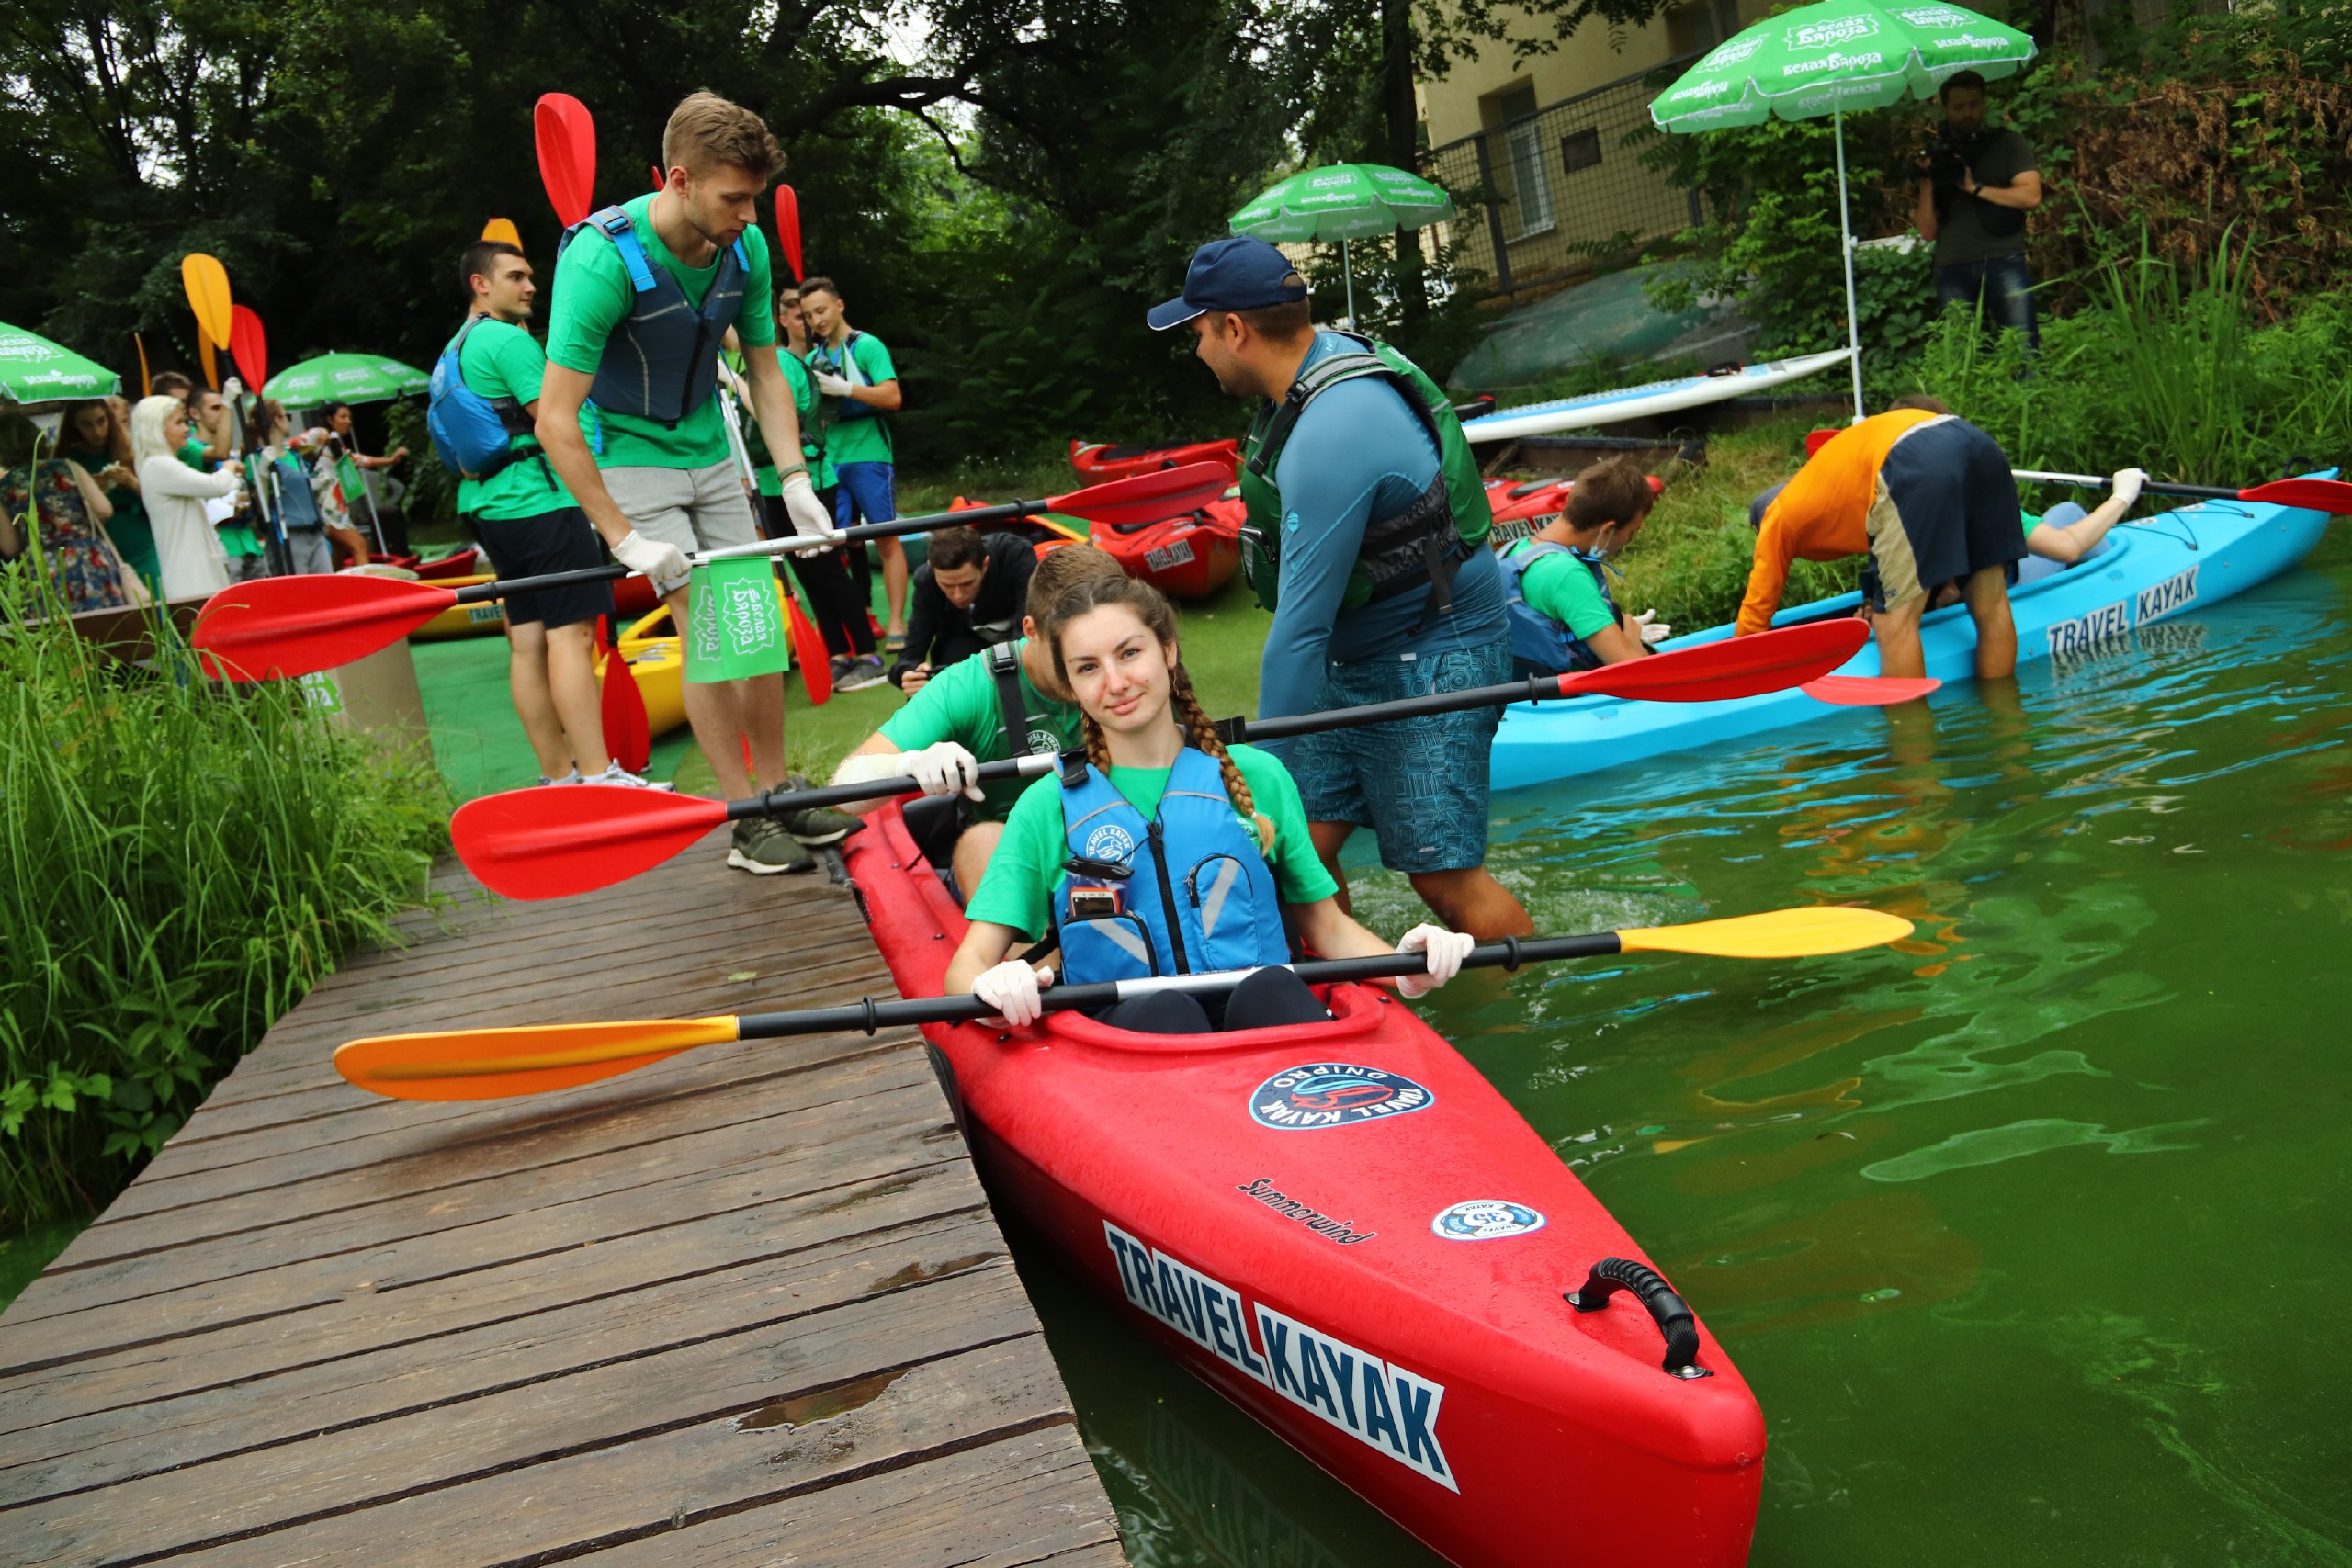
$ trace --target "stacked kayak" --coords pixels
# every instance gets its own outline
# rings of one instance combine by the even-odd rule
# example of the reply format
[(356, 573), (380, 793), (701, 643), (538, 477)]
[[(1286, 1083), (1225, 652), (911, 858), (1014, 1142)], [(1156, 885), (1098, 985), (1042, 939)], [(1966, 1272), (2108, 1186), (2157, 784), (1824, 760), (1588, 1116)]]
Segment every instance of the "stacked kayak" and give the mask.
[(1846, 362), (1851, 350), (1841, 350), (1757, 364), (1718, 374), (1690, 376), (1561, 400), (1502, 409), (1464, 422), (1464, 434), (1474, 443), (1498, 442), (1676, 412), (1744, 396), (1757, 395)]
[(1235, 575), (1240, 562), (1240, 531), (1246, 509), (1237, 494), (1231, 492), (1208, 506), (1166, 519), (1142, 524), (1091, 525), (1091, 542), (1116, 558), (1127, 574), (1151, 583), (1174, 599), (1202, 599), (1223, 588)]
[(440, 558), (418, 562), (413, 569), (417, 579), (424, 581), (440, 581), (474, 574), (481, 554), (477, 547), (469, 547)]
[[(1583, 1313), (1564, 1301), (1604, 1258), (1647, 1265), (1633, 1241), (1485, 1077), (1403, 1004), (1368, 987), (1332, 987), (1330, 1023), (1192, 1037), (1134, 1035), (1067, 1013), (1011, 1032), (973, 1023), (925, 1027), (944, 1061), (971, 1145), (1003, 1213), (1032, 1226), (1147, 1337), (1450, 1561), (1482, 1565), (1646, 1562), (1708, 1568), (1745, 1562), (1759, 1495), (1766, 1433), (1755, 1399), (1717, 1343), (1686, 1316), (1696, 1358), (1677, 1376), (1657, 1322), (1630, 1292)], [(902, 996), (937, 996), (966, 920), (891, 807), (842, 846), (857, 898)]]
[[(2322, 512), (2228, 499), (2204, 502), (2113, 529), (2097, 551), (2064, 570), (2031, 558), (2009, 598), (2018, 633), (2019, 663), (2075, 656), (2137, 628), (2229, 598), (2294, 567), (2317, 545), (2328, 524)], [(1492, 784), (1498, 789), (1527, 786), (1774, 730), (1838, 711), (1794, 690), (1725, 702), (1651, 705), (1598, 696), (1507, 709), (1494, 744)], [(1950, 684), (1973, 675), (1974, 626), (1963, 604), (1929, 612), (1921, 621), (1927, 673)], [(1861, 597), (1851, 592), (1779, 613), (1776, 626), (1853, 614)], [(1838, 673), (1866, 676), (1881, 673), (1875, 643), (1866, 645)], [(1733, 628), (1719, 626), (1659, 645), (1661, 652), (1723, 639)]]
[[(1559, 517), (1574, 487), (1570, 479), (1528, 480), (1517, 483), (1505, 479), (1487, 480), (1487, 490), (1494, 524), (1487, 541), (1497, 550), (1532, 536)], [(1663, 491), (1663, 480), (1653, 475), (1648, 480), (1654, 495)]]
[(1238, 474), (1239, 464), (1238, 441), (1229, 439), (1159, 446), (1117, 445), (1070, 441), (1070, 464), (1084, 484), (1090, 486), (1157, 470), (1205, 462), (1219, 463)]
[[(407, 634), (411, 640), (439, 640), (499, 633), (505, 629), (503, 601), (492, 601), (451, 605)], [(437, 579), (432, 586), (456, 591), (492, 581), (492, 576), (485, 571)]]

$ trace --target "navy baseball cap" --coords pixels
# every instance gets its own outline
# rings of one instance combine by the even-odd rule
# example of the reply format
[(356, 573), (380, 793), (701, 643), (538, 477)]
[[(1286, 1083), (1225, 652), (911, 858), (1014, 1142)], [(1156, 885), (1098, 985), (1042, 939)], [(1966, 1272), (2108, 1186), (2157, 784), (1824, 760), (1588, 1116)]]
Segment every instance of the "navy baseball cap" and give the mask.
[(1255, 238), (1233, 237), (1204, 243), (1192, 256), (1182, 295), (1148, 310), (1147, 320), (1153, 331), (1168, 330), (1212, 310), (1242, 310), (1306, 299), (1308, 289), (1291, 261), (1274, 245)]

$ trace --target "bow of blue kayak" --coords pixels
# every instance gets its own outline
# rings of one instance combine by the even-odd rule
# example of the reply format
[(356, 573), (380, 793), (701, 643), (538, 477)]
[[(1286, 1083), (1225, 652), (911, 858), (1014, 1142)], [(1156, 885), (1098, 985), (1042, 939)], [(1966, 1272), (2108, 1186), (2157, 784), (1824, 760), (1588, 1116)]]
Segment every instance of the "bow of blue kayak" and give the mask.
[[(2070, 568), (2055, 570), (2022, 581), (2010, 593), (2021, 663), (2061, 656), (2235, 595), (2295, 566), (2319, 543), (2329, 520), (2319, 512), (2239, 501), (2206, 502), (2115, 528), (2098, 551)], [(1507, 708), (1493, 748), (1492, 788), (1508, 790), (1588, 773), (1670, 752), (1718, 746), (1840, 711), (1792, 690), (1731, 701), (1691, 704), (1648, 703), (1600, 697)], [(1921, 628), (1928, 674), (1951, 683), (1973, 676), (1974, 628), (1964, 606), (1955, 604), (1925, 615)], [(1855, 613), (1860, 595), (1850, 593), (1781, 612), (1776, 626)], [(1838, 671), (1850, 676), (1880, 673), (1877, 648), (1871, 643)], [(1723, 639), (1732, 628), (1719, 626), (1660, 645), (1671, 649)]]

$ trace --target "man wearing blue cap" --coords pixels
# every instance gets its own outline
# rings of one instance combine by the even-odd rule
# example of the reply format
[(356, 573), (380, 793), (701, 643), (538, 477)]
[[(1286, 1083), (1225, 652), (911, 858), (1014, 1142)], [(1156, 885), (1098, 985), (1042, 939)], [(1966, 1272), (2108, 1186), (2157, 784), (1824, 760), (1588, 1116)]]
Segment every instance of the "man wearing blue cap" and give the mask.
[[(1245, 560), (1261, 603), (1274, 615), (1261, 660), (1260, 716), (1271, 717), (1473, 688), (1510, 680), (1511, 660), (1500, 575), (1485, 540), (1492, 522), (1475, 457), (1441, 389), (1389, 345), (1313, 327), (1306, 286), (1283, 254), (1260, 239), (1232, 238), (1204, 244), (1192, 259), (1182, 295), (1148, 313), (1154, 331), (1191, 324), (1199, 356), (1228, 395), (1261, 400), (1244, 450)], [(1340, 848), (1359, 826), (1376, 830), (1383, 864), (1408, 875), (1417, 894), (1450, 927), (1487, 940), (1532, 931), (1525, 910), (1485, 869), (1490, 744), (1500, 713), (1491, 707), (1305, 736), (1272, 744), (1298, 782), (1317, 850), (1337, 879)]]

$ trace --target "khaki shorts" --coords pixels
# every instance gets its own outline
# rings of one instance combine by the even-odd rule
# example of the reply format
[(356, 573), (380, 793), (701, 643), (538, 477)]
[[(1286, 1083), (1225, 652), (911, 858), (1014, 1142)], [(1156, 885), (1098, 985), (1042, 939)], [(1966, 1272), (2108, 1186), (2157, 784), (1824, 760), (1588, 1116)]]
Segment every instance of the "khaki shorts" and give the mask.
[[(646, 537), (672, 544), (685, 554), (751, 544), (758, 537), (752, 510), (733, 462), (725, 462), (691, 469), (640, 466), (615, 467), (601, 471), (607, 491), (636, 531)], [(656, 591), (665, 595), (684, 586), (685, 579), (655, 581)]]

